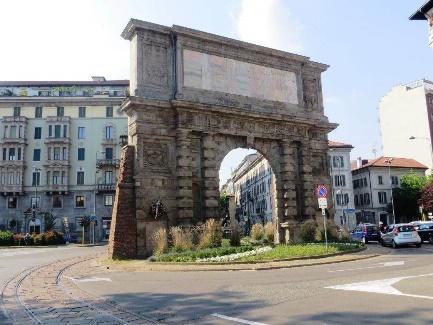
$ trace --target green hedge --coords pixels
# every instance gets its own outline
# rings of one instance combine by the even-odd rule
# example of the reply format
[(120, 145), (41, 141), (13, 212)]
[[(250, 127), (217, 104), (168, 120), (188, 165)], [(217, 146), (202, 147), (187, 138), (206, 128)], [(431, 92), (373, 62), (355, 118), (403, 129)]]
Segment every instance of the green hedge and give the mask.
[(0, 231), (0, 246), (8, 246), (13, 244), (13, 233), (9, 231)]

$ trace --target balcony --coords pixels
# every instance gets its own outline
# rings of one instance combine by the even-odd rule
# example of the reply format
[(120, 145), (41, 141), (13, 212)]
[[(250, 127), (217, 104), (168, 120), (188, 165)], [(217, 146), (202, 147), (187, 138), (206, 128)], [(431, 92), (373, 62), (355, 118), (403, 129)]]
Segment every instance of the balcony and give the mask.
[(118, 159), (97, 159), (97, 163), (96, 164), (97, 168), (101, 168), (106, 166), (110, 167), (114, 167), (118, 168), (120, 163), (120, 160)]
[(70, 142), (71, 142), (69, 137), (48, 137), (46, 138), (45, 139), (45, 144), (70, 144)]
[(46, 121), (48, 124), (53, 123), (59, 123), (57, 122), (66, 123), (70, 123), (71, 118), (68, 116), (48, 116), (46, 119)]
[(23, 160), (4, 160), (0, 161), (0, 166), (3, 167), (12, 168), (16, 168), (21, 169), (25, 167), (25, 161)]
[(22, 194), (24, 191), (22, 183), (17, 185), (1, 185), (0, 188), (0, 192), (3, 193), (18, 193)]
[(43, 191), (47, 192), (47, 194), (67, 194), (68, 190), (68, 185), (66, 184), (49, 184), (43, 187)]
[(115, 191), (116, 189), (116, 183), (99, 183), (101, 184), (97, 184), (97, 192), (104, 192)]
[(23, 116), (4, 116), (2, 122), (5, 123), (27, 123), (27, 117)]
[(2, 142), (6, 144), (20, 144), (25, 145), (27, 143), (25, 138), (24, 137), (18, 138), (20, 137), (7, 137), (2, 139)]
[(66, 168), (70, 167), (70, 163), (69, 160), (63, 159), (64, 160), (49, 159), (51, 160), (46, 159), (44, 163), (44, 166), (51, 167), (57, 167), (62, 168), (62, 167)]

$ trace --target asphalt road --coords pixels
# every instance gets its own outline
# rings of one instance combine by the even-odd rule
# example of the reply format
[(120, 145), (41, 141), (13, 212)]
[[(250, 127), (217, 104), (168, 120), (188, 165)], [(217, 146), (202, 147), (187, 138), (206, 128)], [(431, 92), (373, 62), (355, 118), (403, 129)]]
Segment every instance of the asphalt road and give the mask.
[(389, 253), (379, 257), (358, 261), (307, 267), (264, 271), (202, 272), (140, 272), (132, 273), (108, 272), (97, 275), (104, 280), (77, 283), (81, 288), (92, 293), (117, 302), (132, 312), (141, 312), (163, 324), (355, 324), (422, 324), (433, 323), (433, 246), (427, 244), (420, 248), (384, 249), (375, 244), (370, 244), (369, 249)]
[[(248, 324), (253, 325), (270, 324), (433, 324), (433, 246), (427, 244), (420, 248), (385, 249), (375, 244), (369, 244), (369, 250), (385, 254), (378, 257), (351, 262), (265, 271), (199, 272), (116, 272), (100, 267), (98, 273), (87, 277), (78, 275), (74, 282), (82, 289), (92, 295), (104, 297), (107, 301), (116, 303), (128, 311), (145, 316), (161, 324)], [(29, 267), (67, 258), (80, 257), (104, 251), (105, 247), (82, 248), (69, 246), (57, 248), (0, 249), (0, 285), (15, 274)], [(4, 321), (0, 313), (0, 325)]]

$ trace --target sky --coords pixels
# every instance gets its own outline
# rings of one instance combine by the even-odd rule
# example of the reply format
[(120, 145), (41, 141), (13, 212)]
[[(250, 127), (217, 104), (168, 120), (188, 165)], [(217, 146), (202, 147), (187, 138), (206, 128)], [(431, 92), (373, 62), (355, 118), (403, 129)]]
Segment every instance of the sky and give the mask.
[[(9, 0), (1, 2), (0, 19), (0, 28), (2, 35), (0, 42), (0, 80), (89, 80), (91, 75), (101, 75), (109, 79), (129, 79), (129, 44), (119, 36), (131, 17), (169, 26), (176, 24), (307, 56), (316, 61), (328, 64), (330, 68), (322, 76), (325, 113), (331, 122), (339, 123), (339, 127), (329, 135), (328, 139), (353, 144), (352, 159), (357, 157), (370, 158), (381, 155), (381, 142), (377, 108), (380, 100), (393, 86), (424, 78), (433, 80), (433, 51), (427, 46), (428, 30), (426, 21), (409, 21), (408, 18), (425, 0), (368, 0), (358, 1), (336, 0), (185, 0), (181, 1), (169, 0), (93, 0), (37, 0)], [(225, 180), (248, 151), (239, 150), (229, 154), (223, 162), (220, 174), (221, 180)]]

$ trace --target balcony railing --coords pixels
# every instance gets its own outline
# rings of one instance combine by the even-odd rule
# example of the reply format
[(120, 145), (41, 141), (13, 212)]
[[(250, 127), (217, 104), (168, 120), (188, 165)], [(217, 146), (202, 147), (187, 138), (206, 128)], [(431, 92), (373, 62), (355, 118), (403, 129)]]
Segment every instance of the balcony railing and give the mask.
[(116, 188), (116, 184), (114, 183), (99, 183), (101, 184), (97, 184), (97, 191), (114, 191)]
[(67, 192), (68, 190), (68, 185), (66, 184), (49, 184), (44, 187), (40, 188), (43, 190), (50, 192)]
[(110, 166), (119, 167), (120, 160), (118, 159), (97, 159), (97, 167), (100, 168), (106, 166)]

